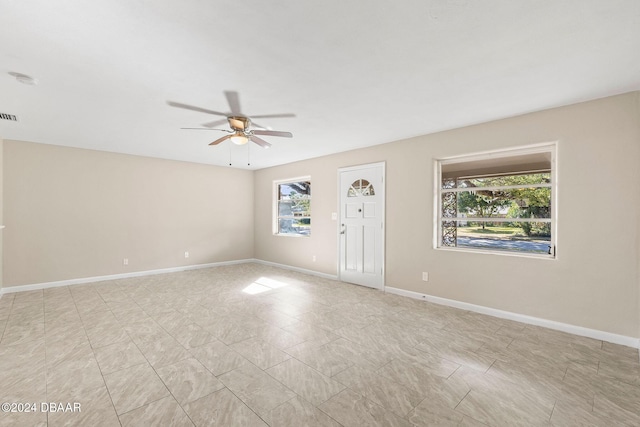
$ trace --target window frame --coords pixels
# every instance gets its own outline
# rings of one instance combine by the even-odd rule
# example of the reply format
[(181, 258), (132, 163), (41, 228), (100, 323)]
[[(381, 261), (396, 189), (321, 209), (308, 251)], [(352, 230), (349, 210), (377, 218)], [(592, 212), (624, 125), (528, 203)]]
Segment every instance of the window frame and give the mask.
[[(302, 176), (293, 178), (273, 181), (273, 187), (272, 228), (272, 233), (274, 236), (293, 237), (311, 237), (311, 205), (312, 201), (311, 186), (311, 176)], [(298, 182), (309, 182), (310, 191), (309, 198), (310, 203), (308, 216), (301, 216), (295, 217), (281, 216), (279, 213), (279, 202), (281, 201), (279, 197), (280, 193), (279, 186)], [(303, 219), (308, 218), (310, 222), (309, 227), (309, 234), (304, 234), (284, 233), (280, 232), (280, 218), (292, 218)]]
[[(521, 257), (554, 260), (558, 258), (557, 244), (558, 240), (558, 191), (557, 168), (557, 141), (543, 143), (467, 154), (448, 157), (434, 158), (434, 213), (433, 248), (438, 250)], [(534, 218), (539, 221), (528, 220), (520, 220), (515, 222), (549, 222), (551, 233), (549, 245), (551, 246), (551, 254), (513, 251), (512, 250), (487, 249), (468, 247), (443, 246), (442, 241), (443, 226), (442, 201), (443, 188), (442, 165), (470, 162), (483, 160), (502, 159), (523, 155), (540, 153), (550, 153), (550, 173), (551, 181), (550, 185), (528, 184), (523, 186), (528, 188), (539, 187), (551, 189), (550, 212), (550, 220), (540, 221), (541, 218)], [(498, 222), (514, 222), (512, 218), (508, 220), (492, 218), (489, 221)], [(464, 190), (457, 189), (452, 192), (459, 192)], [(517, 176), (517, 171), (512, 174)], [(509, 186), (498, 186), (502, 188)]]

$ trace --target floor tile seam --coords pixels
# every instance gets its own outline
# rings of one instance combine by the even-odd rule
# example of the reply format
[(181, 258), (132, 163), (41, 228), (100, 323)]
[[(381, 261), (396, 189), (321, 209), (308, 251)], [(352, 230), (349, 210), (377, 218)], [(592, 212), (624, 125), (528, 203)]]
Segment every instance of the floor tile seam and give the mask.
[[(212, 375), (217, 379), (221, 376), (233, 371), (238, 368), (234, 368), (216, 375), (195, 355), (189, 351), (189, 354), (195, 359)], [(242, 356), (238, 353), (231, 349), (228, 350), (233, 351), (244, 359), (249, 363), (254, 364)], [(217, 341), (222, 344), (226, 346), (226, 344), (225, 344), (220, 341)]]
[(4, 334), (6, 330), (8, 323), (8, 318), (6, 322), (5, 321), (2, 329), (2, 333), (0, 333), (0, 343), (2, 343), (4, 336)]
[(640, 391), (640, 383), (638, 384), (630, 383), (622, 379), (605, 375), (603, 375), (595, 374), (598, 376), (602, 379), (607, 379), (605, 380), (613, 381), (617, 384), (620, 385), (624, 385), (636, 388)]
[(3, 329), (3, 333), (0, 336), (0, 342), (1, 344), (4, 338), (4, 335), (8, 326), (11, 315), (12, 314), (15, 301), (15, 295), (14, 295), (11, 301), (11, 304), (9, 309), (9, 313), (7, 316), (7, 321), (6, 321)]
[[(48, 366), (46, 346), (46, 327), (47, 326), (43, 325), (43, 329), (45, 348), (45, 360), (44, 364), (45, 368), (44, 370), (45, 382), (45, 401), (50, 401), (49, 397), (48, 382), (48, 370), (47, 366)], [(46, 414), (47, 426), (49, 425), (49, 412), (48, 410)], [(42, 303), (43, 307), (43, 312), (45, 307), (44, 298)], [(44, 292), (43, 290), (43, 294), (44, 296)]]
[[(281, 362), (271, 367), (266, 370), (261, 370), (274, 380), (280, 384), (287, 389), (291, 391), (298, 396), (303, 397), (299, 394), (290, 388), (285, 384), (277, 378), (267, 371), (275, 367), (287, 362), (292, 359), (288, 359)], [(322, 376), (334, 381), (332, 378), (325, 375), (301, 361), (292, 356), (292, 358), (303, 364), (305, 366), (311, 369)], [(345, 385), (339, 382), (338, 383), (344, 386)], [(331, 396), (328, 400), (334, 396)]]
[(547, 421), (551, 424), (551, 420), (553, 416), (553, 414), (557, 405), (558, 400), (556, 399), (554, 403), (553, 407), (550, 413), (549, 417)]
[[(144, 354), (138, 347), (136, 343), (129, 337), (133, 343), (138, 349), (142, 355), (145, 359), (146, 363), (153, 371), (156, 376), (161, 382), (167, 392), (177, 401), (173, 395), (156, 370)], [(102, 372), (98, 362), (98, 366), (101, 371), (101, 375), (103, 376), (103, 380), (111, 398), (114, 409), (118, 418), (124, 414), (118, 414), (117, 410), (115, 410), (115, 405), (109, 391), (109, 387), (106, 385), (106, 381), (105, 376)], [(108, 375), (138, 366), (145, 364), (142, 362), (110, 373), (106, 375)], [(130, 410), (138, 409), (147, 405), (147, 404), (154, 403), (150, 402), (146, 404)], [(164, 396), (163, 395), (163, 397), (154, 401), (154, 402), (162, 399), (168, 396)], [(95, 358), (95, 352), (94, 355)]]
[[(272, 367), (265, 369), (261, 368), (252, 362), (248, 359), (238, 353), (242, 357), (249, 363), (273, 380), (284, 388), (290, 391), (297, 396), (300, 395), (285, 384), (267, 372), (267, 369), (271, 369)], [(214, 374), (214, 376), (220, 381), (228, 388), (224, 382), (219, 378), (221, 376), (225, 374), (220, 374), (217, 378)], [(226, 374), (240, 368), (236, 368), (226, 372), (224, 373)], [(290, 359), (285, 360), (279, 363), (283, 363)], [(273, 365), (276, 366), (278, 365)]]
[[(180, 402), (173, 393), (169, 387), (162, 378), (157, 372), (155, 368), (148, 362), (151, 367), (154, 371), (156, 375), (160, 380), (163, 384), (169, 393), (169, 394), (187, 417), (191, 421), (194, 426), (197, 424), (191, 419), (191, 417), (184, 408)], [(166, 398), (168, 396), (165, 396), (155, 401), (147, 403), (148, 404), (141, 406), (143, 407), (162, 399)], [(185, 402), (185, 405), (189, 403), (191, 402)], [(170, 366), (169, 364), (165, 366)], [(143, 357), (145, 357), (143, 353)], [(196, 400), (198, 399), (194, 399), (194, 401)], [(215, 390), (218, 391), (220, 390)]]
[(640, 360), (637, 360), (635, 354), (633, 357), (621, 356), (615, 359), (611, 359), (610, 357), (605, 357), (599, 358), (599, 362), (609, 366), (613, 366), (617, 368), (621, 367), (628, 368), (637, 370), (640, 375)]
[[(183, 346), (180, 342), (176, 340), (174, 336), (160, 324), (140, 306), (134, 301), (138, 306), (149, 318), (152, 322), (166, 333), (180, 345), (184, 349), (188, 351), (190, 350)], [(145, 358), (144, 354), (129, 332), (124, 328), (130, 324), (124, 325), (121, 324), (121, 326), (125, 332), (138, 348)], [(151, 364), (150, 361), (149, 364)]]
[[(340, 383), (340, 381), (334, 379), (335, 376), (349, 369), (354, 366), (355, 366), (355, 363), (352, 362), (343, 358), (340, 358), (346, 363), (350, 363), (350, 365), (333, 374), (334, 375), (330, 375), (322, 374), (324, 375), (328, 378), (332, 380), (336, 381)], [(345, 385), (342, 383), (341, 383), (341, 384)]]
[(394, 357), (391, 359), (386, 363), (381, 366), (377, 369), (376, 368), (375, 373), (379, 375), (384, 378), (391, 380), (392, 379), (380, 372), (381, 371), (392, 363), (398, 358)]
[[(120, 422), (111, 393), (109, 389), (106, 384), (105, 378), (99, 363), (98, 363), (95, 351), (88, 337), (84, 324), (81, 317), (82, 327), (90, 347), (99, 370), (103, 381), (103, 386), (106, 390), (110, 400), (112, 407), (113, 411), (118, 418), (119, 423)], [(73, 294), (70, 289), (71, 297), (75, 307), (76, 307), (76, 311), (81, 318), (77, 305), (77, 302), (73, 296)], [(45, 341), (46, 339), (46, 331), (45, 333)]]
[(638, 418), (640, 418), (640, 411), (631, 410), (623, 407), (611, 399), (610, 399), (608, 395), (604, 395), (603, 393), (596, 392), (594, 395), (592, 413), (607, 416), (607, 412), (602, 411), (596, 409), (595, 404), (595, 397), (599, 395), (599, 398), (607, 401), (611, 404), (614, 405), (623, 411), (628, 412), (632, 414)]
[[(382, 405), (374, 401), (365, 395), (356, 391), (349, 387), (347, 387), (316, 406), (316, 408), (324, 413), (331, 418), (337, 422), (342, 426), (344, 426), (334, 418), (320, 407), (322, 405), (343, 392), (347, 390), (357, 395), (362, 397), (370, 403), (380, 408), (385, 412), (389, 412), (398, 417), (409, 422), (404, 416), (399, 416), (398, 414)], [(407, 412), (410, 413), (411, 411)]]
[[(331, 398), (326, 401), (318, 405), (314, 405), (312, 404), (315, 408), (323, 413), (338, 424), (340, 426), (345, 427), (344, 424), (341, 423), (327, 412), (319, 406), (331, 400)], [(336, 396), (341, 393), (341, 392), (337, 394), (333, 396), (332, 397), (332, 398)]]
[[(47, 325), (46, 320), (44, 326), (45, 339), (46, 341), (47, 329)], [(86, 329), (84, 325), (84, 324), (81, 325), (83, 332), (84, 330), (85, 335), (87, 338), (88, 340), (88, 334), (86, 333)], [(65, 321), (65, 325), (70, 325), (70, 323), (66, 322)]]
[(569, 368), (571, 367), (571, 364), (568, 364), (566, 368), (562, 378), (561, 381), (564, 382), (568, 372), (569, 372)]
[[(536, 383), (534, 387), (529, 388), (529, 390), (533, 390), (537, 396), (542, 394), (542, 400), (557, 400), (557, 394), (553, 387), (557, 386), (553, 383), (551, 387), (542, 383)], [(521, 386), (521, 382), (516, 378), (511, 379), (512, 375), (508, 375), (508, 378), (498, 375), (493, 374), (488, 371), (484, 375), (488, 375), (499, 381), (506, 381), (511, 385), (516, 386), (518, 391), (522, 392)], [(475, 390), (478, 392), (483, 392), (480, 390)], [(555, 378), (550, 380), (555, 381)]]
[[(223, 382), (219, 380), (224, 386), (224, 388), (228, 391), (249, 410), (259, 418), (265, 422), (265, 424), (269, 425), (269, 423), (265, 420), (255, 411), (239, 396)], [(223, 389), (219, 389), (199, 398), (193, 401), (199, 400), (218, 392), (222, 391)], [(193, 425), (196, 425), (195, 421)], [(227, 371), (230, 372), (232, 371)]]
[[(119, 369), (106, 373), (103, 372), (103, 369), (98, 361), (97, 357), (94, 351), (94, 358), (95, 358), (104, 380), (104, 377), (113, 374), (120, 372), (126, 369), (132, 368), (137, 366), (145, 364), (145, 363), (151, 367), (151, 363), (147, 360), (143, 353), (141, 352), (142, 355), (145, 360), (144, 362), (140, 362), (126, 367), (122, 367)], [(102, 348), (107, 347), (105, 346), (103, 347), (99, 347)], [(115, 343), (113, 344), (117, 344), (119, 343)]]
[[(330, 380), (336, 381), (337, 380), (333, 380), (332, 376), (327, 375), (315, 368), (306, 363), (302, 360), (294, 356), (287, 353), (288, 354), (294, 359), (311, 369), (322, 376), (327, 378)], [(291, 359), (287, 359), (287, 360), (281, 362), (267, 369), (271, 369), (274, 367), (286, 362)], [(343, 369), (343, 371), (346, 369), (350, 368), (352, 366), (348, 366), (350, 367)], [(327, 344), (323, 344), (323, 345), (318, 347), (318, 348), (323, 346)], [(337, 375), (339, 373), (337, 373), (333, 375)]]
[[(95, 359), (101, 374), (103, 380), (104, 386), (107, 390), (113, 407), (117, 417), (118, 415), (109, 389), (106, 384), (105, 375), (109, 375), (103, 373), (103, 369), (98, 362), (98, 359), (95, 352), (96, 349), (105, 347), (111, 344), (100, 347), (95, 347), (91, 344), (91, 340), (90, 340), (86, 331), (86, 325), (80, 314), (80, 311), (77, 306), (77, 302), (72, 291), (70, 289), (70, 293), (75, 306), (76, 306), (76, 310), (80, 316), (84, 331), (88, 341), (93, 354), (94, 359)], [(110, 308), (106, 309), (113, 315)]]
[(121, 416), (125, 415), (150, 405), (157, 402), (170, 396), (175, 399), (171, 394), (146, 403), (144, 405), (134, 408), (130, 409), (125, 412), (121, 413), (123, 414), (118, 414), (116, 410), (116, 415), (118, 418), (121, 424), (123, 423), (120, 419)]
[[(246, 402), (230, 389), (228, 387), (224, 387), (226, 388), (241, 402), (269, 427), (270, 425), (269, 421), (252, 409), (247, 402)], [(270, 412), (271, 410), (267, 411)]]
[[(404, 415), (397, 412), (393, 409), (387, 406), (386, 405), (375, 400), (368, 394), (364, 392), (360, 392), (355, 389), (351, 386), (346, 385), (346, 388), (352, 392), (363, 397), (364, 398), (372, 402), (381, 407), (386, 411), (390, 412), (401, 418), (405, 419), (420, 403), (427, 399), (427, 397), (421, 399), (417, 405), (411, 405), (411, 409), (407, 411)], [(408, 389), (410, 391), (414, 391), (400, 384), (404, 388)]]
[[(548, 394), (548, 396), (544, 396), (540, 399), (533, 400), (525, 396), (518, 396), (518, 399), (528, 402), (532, 402), (542, 411), (548, 411), (547, 406), (551, 406), (549, 402), (553, 401), (553, 406), (549, 412), (552, 412), (558, 399), (555, 393), (548, 391), (544, 386), (542, 391)], [(479, 394), (484, 395), (488, 395), (488, 392), (477, 387), (470, 386), (470, 391), (468, 392), (474, 391)], [(511, 398), (509, 406), (515, 408), (519, 410), (520, 406), (517, 402), (512, 399)], [(501, 390), (497, 390), (498, 394), (502, 392)], [(518, 391), (522, 391), (519, 388)]]
[[(454, 371), (458, 370), (461, 366), (464, 366), (464, 364), (454, 361), (435, 353), (424, 351), (419, 349), (414, 346), (414, 347), (408, 346), (410, 347), (421, 353), (424, 353), (436, 358), (438, 358), (444, 361), (448, 362), (452, 364), (458, 365), (458, 366)], [(495, 358), (492, 364), (495, 363)]]
[[(313, 406), (315, 409), (316, 407), (316, 406), (307, 401), (301, 396), (294, 392), (295, 396), (285, 401), (273, 408), (269, 411), (271, 413), (279, 408), (284, 405), (287, 404), (293, 400), (297, 399), (301, 399)], [(266, 420), (264, 420), (267, 425), (272, 425)]]

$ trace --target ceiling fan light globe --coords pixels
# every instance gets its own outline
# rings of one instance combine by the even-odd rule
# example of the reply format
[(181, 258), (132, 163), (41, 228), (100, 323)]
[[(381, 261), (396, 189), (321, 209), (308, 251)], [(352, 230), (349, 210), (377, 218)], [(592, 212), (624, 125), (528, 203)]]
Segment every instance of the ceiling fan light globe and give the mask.
[(247, 143), (249, 139), (248, 138), (247, 136), (243, 135), (234, 135), (230, 137), (230, 139), (234, 144), (239, 145), (243, 145)]

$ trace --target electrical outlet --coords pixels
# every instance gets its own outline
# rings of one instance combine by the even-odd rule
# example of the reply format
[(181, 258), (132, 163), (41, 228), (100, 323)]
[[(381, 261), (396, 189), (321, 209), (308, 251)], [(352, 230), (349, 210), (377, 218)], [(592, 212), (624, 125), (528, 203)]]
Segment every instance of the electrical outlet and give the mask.
[(123, 261), (123, 265), (125, 265), (125, 266), (129, 264), (129, 262), (128, 258), (124, 258)]
[(423, 272), (422, 275), (422, 280), (426, 282), (429, 280), (429, 273), (427, 272)]
[(184, 252), (184, 257), (187, 258), (189, 258), (189, 252), (187, 251)]
[(314, 254), (312, 257), (312, 261), (315, 262), (316, 262), (316, 257)]

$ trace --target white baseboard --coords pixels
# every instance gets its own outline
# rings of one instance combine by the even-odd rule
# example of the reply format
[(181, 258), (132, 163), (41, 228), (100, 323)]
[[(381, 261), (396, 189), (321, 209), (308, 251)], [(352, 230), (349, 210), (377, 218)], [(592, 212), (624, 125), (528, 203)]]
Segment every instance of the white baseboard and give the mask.
[(337, 280), (337, 276), (277, 263), (252, 258), (247, 259), (219, 262), (159, 269), (109, 275), (72, 279), (50, 282), (7, 287), (0, 289), (0, 298), (4, 294), (44, 289), (56, 287), (73, 285), (137, 277), (161, 274), (184, 271), (229, 265), (249, 263), (253, 262), (298, 272), (314, 276), (330, 279)]
[(258, 259), (252, 259), (253, 262), (261, 264), (275, 267), (284, 269), (298, 272), (313, 276), (329, 279), (336, 280), (338, 279), (337, 275), (333, 275), (310, 270), (282, 264), (272, 262)]
[(386, 287), (384, 292), (426, 301), (438, 304), (488, 315), (524, 323), (543, 327), (568, 333), (640, 349), (640, 339), (593, 329), (568, 324), (521, 314), (491, 308), (434, 296), (392, 287)]
[(119, 279), (145, 276), (169, 273), (229, 265), (240, 264), (254, 262), (254, 259), (245, 259), (243, 260), (237, 260), (185, 266), (174, 267), (161, 269), (141, 271), (126, 273), (122, 273), (110, 275), (81, 278), (58, 281), (16, 286), (7, 287), (0, 289), (0, 294), (44, 289), (56, 287), (114, 280)]
[[(453, 300), (387, 286), (384, 291), (389, 293), (479, 313), (556, 330), (640, 349), (640, 339), (554, 321)], [(289, 270), (336, 281), (338, 276), (258, 259), (237, 260), (151, 270), (74, 279), (0, 288), (0, 299), (5, 294), (72, 285), (168, 273), (255, 262), (261, 264)]]

